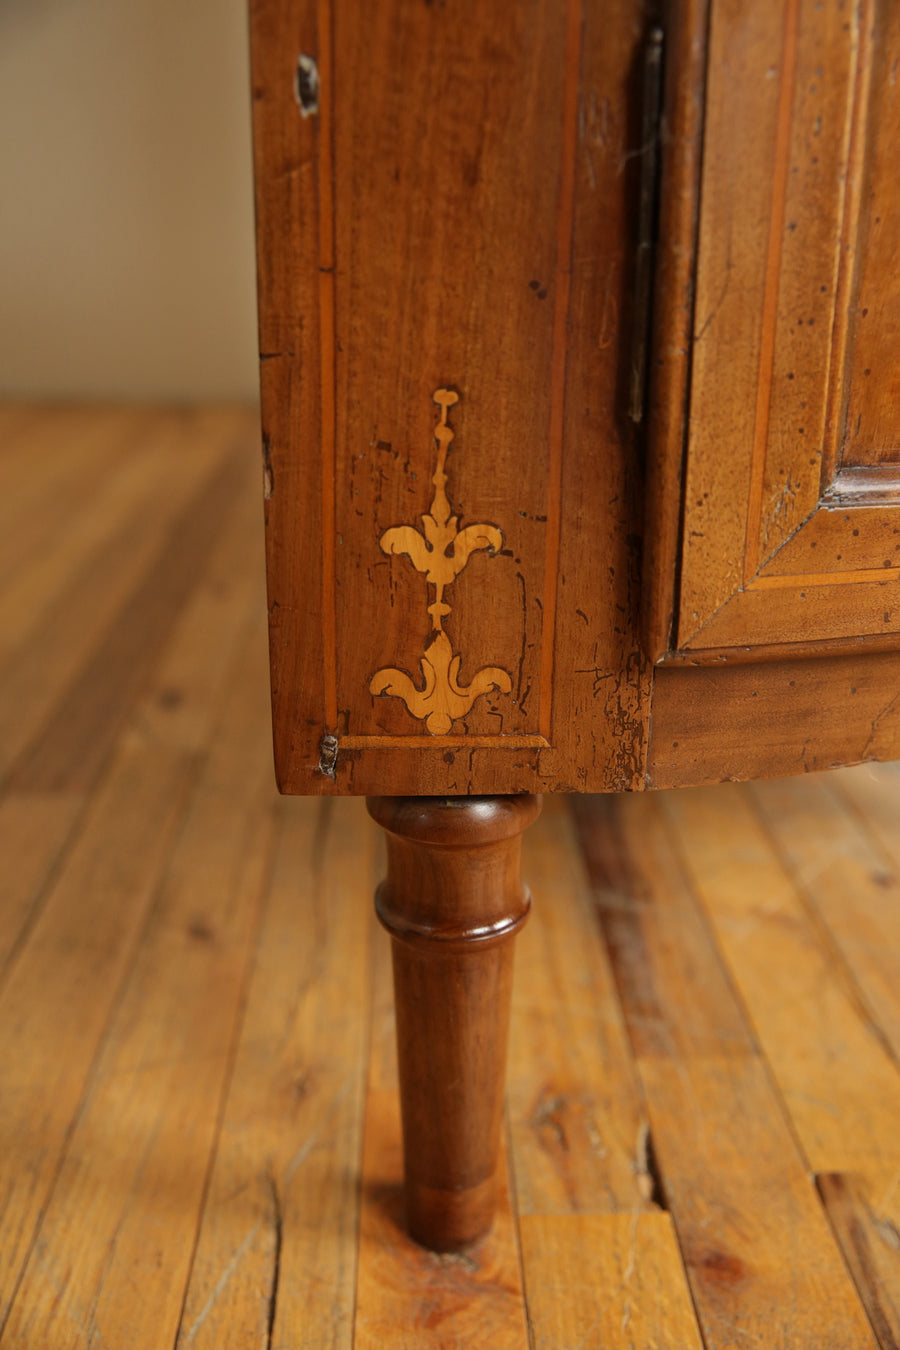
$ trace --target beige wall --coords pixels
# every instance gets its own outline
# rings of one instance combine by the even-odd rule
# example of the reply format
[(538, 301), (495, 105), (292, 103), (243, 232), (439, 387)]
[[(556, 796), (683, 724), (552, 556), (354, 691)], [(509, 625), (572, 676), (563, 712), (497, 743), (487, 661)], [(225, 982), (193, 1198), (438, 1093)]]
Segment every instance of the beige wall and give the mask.
[(0, 0), (0, 392), (14, 396), (160, 399), (251, 398), (256, 396), (254, 275), (245, 0)]

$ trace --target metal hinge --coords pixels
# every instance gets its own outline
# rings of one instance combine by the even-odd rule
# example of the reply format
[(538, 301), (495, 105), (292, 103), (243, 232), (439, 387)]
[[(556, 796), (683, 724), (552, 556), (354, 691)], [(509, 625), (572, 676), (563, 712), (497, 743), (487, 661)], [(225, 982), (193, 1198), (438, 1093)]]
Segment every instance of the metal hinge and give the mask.
[(657, 221), (664, 34), (660, 27), (654, 26), (648, 34), (643, 51), (642, 108), (640, 157), (640, 181), (634, 278), (634, 297), (629, 390), (629, 415), (636, 424), (643, 420), (647, 373), (647, 359), (650, 337), (653, 271)]

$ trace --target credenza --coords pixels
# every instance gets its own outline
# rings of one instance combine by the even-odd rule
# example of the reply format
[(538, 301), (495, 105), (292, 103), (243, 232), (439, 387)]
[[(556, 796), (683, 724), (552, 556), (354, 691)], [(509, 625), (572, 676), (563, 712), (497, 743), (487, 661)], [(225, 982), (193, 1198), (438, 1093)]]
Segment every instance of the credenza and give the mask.
[(900, 135), (900, 8), (886, 0), (680, 0), (657, 6), (627, 0), (251, 0), (263, 455), (275, 758), (285, 793), (364, 794), (388, 838), (389, 869), (376, 906), (393, 937), (409, 1228), (426, 1245), (452, 1249), (475, 1239), (490, 1225), (514, 936), (529, 908), (518, 874), (518, 842), (544, 793), (629, 791), (807, 771), (897, 755), (900, 732), (900, 220), (896, 149)]

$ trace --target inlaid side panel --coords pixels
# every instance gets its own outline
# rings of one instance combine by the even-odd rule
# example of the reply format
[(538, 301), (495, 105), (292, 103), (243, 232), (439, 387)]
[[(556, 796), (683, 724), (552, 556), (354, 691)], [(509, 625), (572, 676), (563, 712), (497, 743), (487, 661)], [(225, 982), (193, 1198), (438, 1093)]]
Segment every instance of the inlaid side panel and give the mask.
[(648, 690), (637, 642), (638, 454), (621, 397), (630, 318), (628, 220), (635, 193), (634, 155), (640, 136), (633, 73), (645, 23), (637, 0), (623, 0), (600, 16), (582, 2), (440, 5), (322, 0), (308, 10), (287, 0), (254, 0), (253, 35), (273, 700), (278, 780), (287, 792), (482, 792), (631, 784), (642, 771)]
[[(560, 210), (571, 210), (571, 200), (561, 200), (559, 166), (572, 152), (564, 117), (565, 7), (515, 3), (479, 15), (471, 4), (446, 6), (437, 14), (422, 4), (362, 5), (352, 0), (335, 4), (336, 361), (337, 699), (339, 736), (409, 738), (430, 734), (403, 700), (368, 696), (374, 672), (396, 665), (420, 685), (419, 663), (431, 630), (420, 577), (400, 554), (386, 555), (379, 544), (386, 530), (419, 519), (431, 509), (435, 455), (435, 390), (446, 387), (458, 393), (448, 467), (453, 512), (461, 526), (487, 521), (503, 533), (503, 548), (474, 558), (452, 583), (452, 639), (466, 686), (481, 668), (501, 666), (511, 679), (455, 718), (454, 735), (547, 734), (541, 719), (542, 601), (547, 532), (560, 524), (548, 519), (548, 434), (554, 388), (546, 376), (552, 362), (555, 306), (560, 302), (556, 273), (556, 230)], [(535, 166), (542, 166), (543, 191), (533, 190)]]

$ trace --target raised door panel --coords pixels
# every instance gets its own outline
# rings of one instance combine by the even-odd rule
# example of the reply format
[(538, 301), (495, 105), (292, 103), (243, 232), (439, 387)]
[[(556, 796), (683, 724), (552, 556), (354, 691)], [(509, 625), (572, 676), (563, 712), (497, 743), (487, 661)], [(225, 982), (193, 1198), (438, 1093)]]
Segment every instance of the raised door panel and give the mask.
[(695, 660), (747, 653), (768, 654), (847, 642), (893, 644), (900, 634), (900, 196), (893, 155), (900, 133), (900, 8), (886, 0), (851, 6), (840, 0), (715, 1), (711, 17), (699, 223), (696, 294), (675, 649)]

